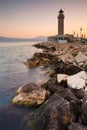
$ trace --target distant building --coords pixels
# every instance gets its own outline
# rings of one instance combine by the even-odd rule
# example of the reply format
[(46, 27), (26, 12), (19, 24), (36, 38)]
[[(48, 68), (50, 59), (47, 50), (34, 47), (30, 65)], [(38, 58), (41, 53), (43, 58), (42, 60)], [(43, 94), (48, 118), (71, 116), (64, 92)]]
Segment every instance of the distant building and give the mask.
[(58, 34), (54, 36), (49, 36), (48, 38), (48, 42), (54, 42), (65, 43), (73, 41), (74, 36), (73, 35), (69, 35), (69, 34), (64, 35), (64, 21), (65, 15), (64, 17), (64, 12), (61, 8), (59, 11), (59, 13), (57, 18), (58, 20)]

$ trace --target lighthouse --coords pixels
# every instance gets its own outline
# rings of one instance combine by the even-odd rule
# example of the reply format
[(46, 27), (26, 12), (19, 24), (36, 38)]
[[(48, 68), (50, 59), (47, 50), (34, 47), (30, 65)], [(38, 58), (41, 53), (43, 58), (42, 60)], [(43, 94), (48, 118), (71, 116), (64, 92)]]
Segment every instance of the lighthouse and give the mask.
[(47, 40), (49, 41), (47, 42), (55, 42), (58, 43), (56, 42), (60, 43), (64, 43), (73, 42), (74, 36), (71, 34), (64, 34), (64, 21), (65, 15), (64, 17), (64, 12), (61, 8), (58, 13), (57, 20), (58, 18), (58, 31), (57, 35), (51, 36), (49, 36)]
[(64, 12), (61, 8), (59, 11), (59, 14), (57, 18), (58, 18), (58, 35), (64, 35), (64, 17), (65, 19), (64, 14)]

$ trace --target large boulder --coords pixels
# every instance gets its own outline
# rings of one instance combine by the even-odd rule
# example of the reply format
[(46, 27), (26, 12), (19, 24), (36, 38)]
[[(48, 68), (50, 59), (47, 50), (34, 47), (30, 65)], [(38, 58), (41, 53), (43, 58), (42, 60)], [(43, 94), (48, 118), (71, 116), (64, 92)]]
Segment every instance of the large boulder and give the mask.
[[(72, 111), (71, 110), (70, 103), (63, 98), (59, 96), (56, 94), (54, 94), (48, 101), (46, 104), (46, 106), (42, 113), (38, 122), (37, 129), (38, 130), (64, 130), (66, 129), (68, 124), (74, 120), (74, 116)], [(41, 123), (41, 127), (40, 125)]]
[(83, 89), (84, 88), (85, 90), (87, 78), (87, 75), (85, 71), (82, 71), (74, 75), (70, 76), (67, 77), (67, 84), (70, 88), (77, 89)]
[(61, 86), (58, 88), (61, 88), (57, 90), (56, 93), (63, 98), (69, 102), (70, 104), (71, 109), (76, 116), (75, 116), (78, 121), (79, 117), (80, 109), (80, 104), (77, 98), (74, 93), (73, 91), (72, 93), (72, 90), (68, 88), (62, 88)]
[(12, 102), (19, 105), (30, 106), (39, 105), (43, 103), (46, 99), (47, 93), (45, 89), (40, 87), (41, 86), (37, 86), (36, 84), (28, 84), (24, 85), (24, 86), (19, 88), (17, 92), (17, 95), (13, 98)]
[(74, 116), (72, 111), (70, 107), (70, 103), (63, 98), (58, 95), (59, 94), (54, 94), (54, 95), (50, 97), (46, 103), (45, 103), (43, 107), (38, 110), (40, 111), (37, 111), (31, 114), (26, 122), (26, 130), (30, 129), (34, 130), (32, 129), (37, 130), (65, 130), (67, 129), (67, 125), (69, 125), (73, 120), (74, 122)]

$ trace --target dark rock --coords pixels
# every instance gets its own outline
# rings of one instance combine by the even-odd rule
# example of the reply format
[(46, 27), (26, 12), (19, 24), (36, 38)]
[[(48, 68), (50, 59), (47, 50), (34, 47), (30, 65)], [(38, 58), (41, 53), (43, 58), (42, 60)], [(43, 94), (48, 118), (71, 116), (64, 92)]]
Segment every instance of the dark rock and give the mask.
[(26, 130), (30, 129), (33, 130), (33, 129), (36, 130), (67, 130), (67, 125), (68, 125), (74, 120), (74, 116), (72, 110), (71, 112), (70, 104), (69, 102), (62, 98), (63, 97), (58, 96), (58, 94), (54, 94), (54, 95), (50, 97), (46, 103), (44, 104), (42, 110), (40, 107), (40, 109), (38, 108), (39, 111), (37, 111), (33, 113), (31, 114), (33, 115), (30, 115), (26, 123), (27, 125)]
[(65, 99), (70, 102), (72, 100), (76, 102), (77, 102), (77, 98), (76, 97), (69, 88), (63, 88), (65, 89), (60, 89), (59, 93), (57, 90), (57, 92), (58, 94)]
[(60, 61), (61, 62), (59, 62), (55, 65), (55, 69), (56, 73), (65, 74), (65, 72), (66, 64)]
[(87, 90), (84, 95), (84, 97), (82, 103), (82, 117), (83, 123), (87, 125)]
[(83, 69), (78, 66), (76, 66), (72, 64), (67, 64), (61, 61), (57, 63), (55, 67), (55, 69), (56, 73), (67, 74), (68, 75), (72, 75), (77, 73), (81, 71), (83, 71), (81, 70)]
[(87, 130), (87, 126), (85, 126), (81, 124), (77, 123), (71, 123), (68, 128), (68, 130)]
[(51, 60), (51, 65), (52, 65), (56, 66), (54, 65), (58, 64), (59, 61), (57, 56), (55, 54)]
[(75, 90), (75, 94), (77, 98), (82, 99), (83, 99), (85, 91), (84, 89), (77, 89), (79, 90)]
[[(47, 91), (48, 90), (52, 93), (50, 94), (56, 93), (59, 89), (57, 82), (56, 84), (56, 79), (50, 78), (52, 79), (50, 79), (45, 83), (40, 86), (44, 87)], [(61, 87), (61, 89), (62, 89), (62, 88)]]
[(76, 116), (76, 120), (78, 120), (80, 112), (80, 104), (79, 104), (78, 100), (73, 92), (68, 88), (64, 88), (60, 86), (59, 88), (61, 89), (56, 91), (58, 92), (55, 92), (59, 94), (59, 96), (60, 96), (67, 100), (70, 104), (71, 109), (75, 115)]
[(72, 112), (70, 108), (70, 104), (69, 102), (65, 100), (61, 97), (56, 94), (55, 94), (50, 98), (49, 98), (48, 102), (46, 104), (45, 108), (42, 113), (38, 122), (37, 129), (38, 130), (65, 130), (67, 129), (67, 125), (74, 120), (74, 117)]
[(30, 92), (34, 90), (40, 89), (40, 86), (34, 83), (28, 83), (20, 87), (17, 91), (17, 93), (23, 92), (27, 92), (26, 93)]
[(68, 64), (67, 66), (66, 64), (65, 70), (65, 74), (72, 75), (73, 75), (81, 71), (83, 71), (81, 70), (83, 69), (78, 66), (76, 66), (72, 64)]
[(72, 90), (68, 88), (66, 88), (62, 85), (54, 83), (52, 79), (50, 79), (47, 83), (42, 86), (46, 87), (44, 88), (50, 91), (52, 93), (50, 94), (56, 93), (63, 98), (67, 100), (70, 104), (71, 109), (75, 115), (76, 119), (77, 122), (79, 120), (80, 112), (80, 107), (81, 103), (80, 105), (79, 101)]
[(55, 70), (50, 70), (48, 73), (49, 76), (52, 77), (56, 74)]

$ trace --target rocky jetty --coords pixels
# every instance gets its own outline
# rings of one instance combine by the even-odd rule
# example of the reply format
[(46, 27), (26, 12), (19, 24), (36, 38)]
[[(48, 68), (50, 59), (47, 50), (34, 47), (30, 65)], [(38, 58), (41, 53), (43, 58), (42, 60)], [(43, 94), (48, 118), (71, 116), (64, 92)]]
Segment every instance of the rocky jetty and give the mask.
[(56, 43), (39, 43), (33, 46), (36, 46), (34, 47), (42, 48), (43, 52), (38, 53), (40, 52), (34, 54), (32, 58), (27, 60), (27, 63), (28, 67), (33, 68), (38, 66), (46, 67), (50, 68), (48, 72), (49, 78), (45, 83), (44, 80), (41, 84), (37, 85), (33, 83), (34, 84), (27, 84), (23, 86), (18, 89), (17, 94), (13, 99), (13, 103), (20, 105), (28, 106), (37, 106), (35, 110), (30, 114), (25, 115), (26, 118), (23, 120), (22, 129), (23, 130), (87, 130), (87, 45), (84, 45), (77, 43), (60, 44)]

